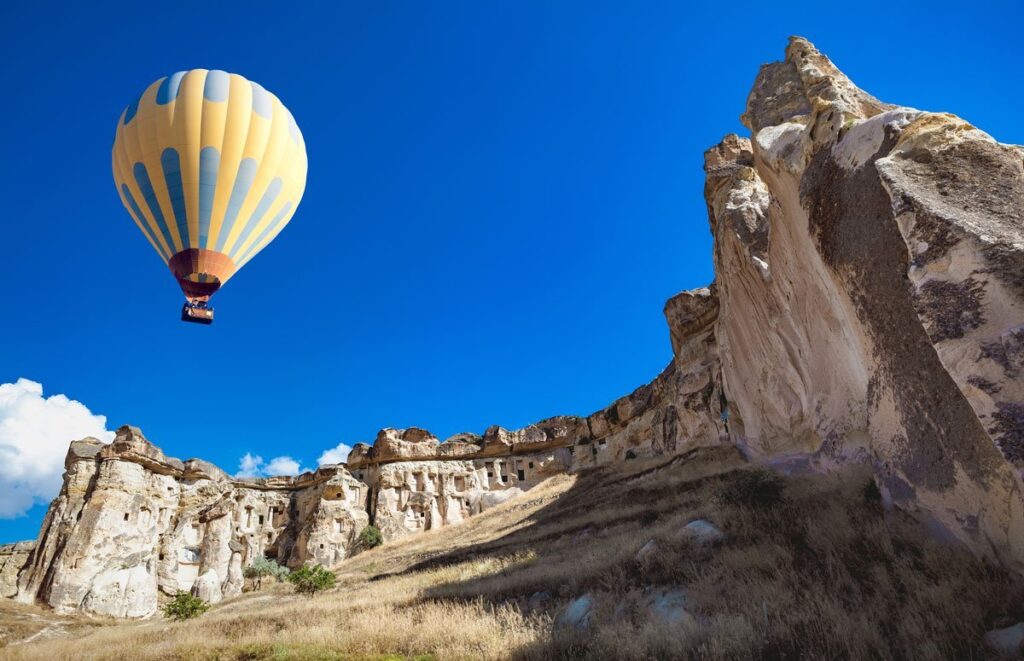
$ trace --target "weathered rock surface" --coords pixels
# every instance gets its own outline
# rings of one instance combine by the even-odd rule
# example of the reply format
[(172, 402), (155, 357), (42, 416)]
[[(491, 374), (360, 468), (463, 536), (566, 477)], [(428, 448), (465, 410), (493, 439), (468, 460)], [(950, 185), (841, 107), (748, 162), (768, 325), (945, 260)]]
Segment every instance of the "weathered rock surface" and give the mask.
[[(154, 613), (158, 593), (191, 590), (212, 601), (239, 593), (243, 568), (263, 554), (295, 567), (307, 562), (335, 565), (354, 551), (356, 536), (369, 522), (379, 526), (387, 539), (449, 525), (517, 496), (551, 475), (647, 456), (682, 454), (696, 447), (732, 443), (752, 460), (785, 470), (827, 471), (848, 461), (871, 465), (885, 504), (917, 514), (936, 533), (1024, 570), (1024, 149), (998, 143), (957, 117), (885, 104), (860, 90), (806, 40), (793, 38), (783, 61), (762, 66), (742, 117), (753, 137), (728, 136), (705, 154), (705, 195), (714, 242), (715, 284), (674, 296), (665, 306), (674, 358), (656, 379), (587, 417), (556, 416), (515, 431), (492, 425), (481, 435), (462, 432), (443, 442), (421, 428), (381, 430), (373, 444), (356, 444), (345, 466), (327, 466), (301, 476), (239, 481), (204, 461), (169, 459), (135, 428), (123, 427), (109, 446), (90, 438), (70, 444), (63, 488), (51, 505), (34, 549), (0, 547), (0, 592), (24, 600), (121, 617)], [(586, 626), (593, 608), (593, 595), (583, 595), (561, 620), (566, 627)], [(684, 594), (659, 595), (671, 619), (684, 610)], [(723, 534), (705, 521), (685, 533), (714, 542)]]
[(1019, 658), (1024, 652), (1024, 621), (1012, 626), (987, 632), (984, 637), (985, 642), (994, 650), (1006, 658)]
[(328, 467), (293, 478), (235, 480), (206, 462), (176, 460), (165, 456), (134, 427), (121, 427), (110, 446), (91, 439), (72, 443), (67, 456), (64, 485), (58, 498), (51, 504), (35, 548), (19, 575), (18, 598), (24, 601), (39, 600), (61, 611), (77, 610), (117, 617), (143, 617), (156, 611), (158, 594), (190, 589), (211, 602), (242, 592), (242, 567), (264, 554), (294, 567), (310, 560), (334, 564), (351, 549), (368, 516), (362, 506), (367, 488), (340, 467)]
[(0, 545), (0, 597), (16, 597), (18, 589), (17, 582), (19, 573), (26, 563), (35, 545), (34, 542), (25, 542)]
[(1018, 564), (1024, 561), (1024, 503), (1021, 483), (1024, 382), (1020, 377), (1024, 306), (1024, 157), (1020, 148), (1002, 145), (957, 117), (887, 105), (863, 93), (806, 40), (793, 38), (784, 61), (762, 67), (742, 119), (754, 134), (751, 140), (730, 135), (706, 154), (706, 194), (715, 245), (714, 257), (720, 310), (715, 332), (721, 358), (721, 379), (728, 406), (729, 438), (756, 460), (798, 458), (823, 471), (836, 462), (871, 461), (886, 502), (920, 513), (946, 535)]

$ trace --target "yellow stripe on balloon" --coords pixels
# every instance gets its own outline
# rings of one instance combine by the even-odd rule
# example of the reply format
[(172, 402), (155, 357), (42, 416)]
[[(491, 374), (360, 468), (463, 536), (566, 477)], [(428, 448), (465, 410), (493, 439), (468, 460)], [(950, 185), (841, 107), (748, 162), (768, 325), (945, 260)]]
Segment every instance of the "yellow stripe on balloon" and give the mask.
[(203, 109), (203, 88), (207, 72), (204, 68), (188, 72), (182, 80), (178, 90), (175, 115), (175, 147), (179, 153), (186, 209), (188, 218), (189, 247), (199, 247), (192, 244), (198, 236), (199, 223), (198, 196), (199, 168), (199, 155), (201, 148), (201, 136)]

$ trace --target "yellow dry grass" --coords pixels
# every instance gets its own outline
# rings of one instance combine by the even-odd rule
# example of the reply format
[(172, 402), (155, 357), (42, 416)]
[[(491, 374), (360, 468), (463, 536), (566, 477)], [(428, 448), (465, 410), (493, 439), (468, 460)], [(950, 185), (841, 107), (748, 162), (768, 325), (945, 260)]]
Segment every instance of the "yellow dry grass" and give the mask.
[[(273, 585), (216, 606), (199, 619), (175, 624), (161, 620), (103, 626), (73, 638), (43, 639), (2, 649), (1, 656), (13, 659), (571, 659), (913, 658), (917, 659), (986, 658), (980, 639), (985, 630), (1024, 619), (1024, 583), (1021, 578), (954, 548), (930, 541), (912, 522), (881, 510), (867, 474), (854, 469), (839, 476), (786, 478), (781, 495), (758, 489), (757, 474), (730, 450), (703, 450), (676, 460), (636, 461), (582, 476), (553, 477), (526, 494), (457, 527), (421, 534), (360, 554), (340, 566), (335, 590), (312, 598), (294, 595), (286, 585)], [(664, 625), (637, 608), (639, 590), (646, 585), (683, 586), (699, 619), (683, 625)], [(587, 631), (553, 630), (553, 617), (569, 600), (589, 591), (601, 605)], [(729, 535), (725, 542), (713, 548), (692, 545), (675, 534), (685, 523), (699, 517), (712, 521)], [(636, 551), (654, 538), (658, 551), (639, 561)]]

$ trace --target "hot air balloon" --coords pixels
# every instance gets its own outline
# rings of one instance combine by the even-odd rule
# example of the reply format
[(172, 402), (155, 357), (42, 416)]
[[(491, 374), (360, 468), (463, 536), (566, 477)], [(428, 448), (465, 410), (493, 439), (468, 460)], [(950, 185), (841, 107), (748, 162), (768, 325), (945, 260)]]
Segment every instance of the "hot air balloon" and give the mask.
[(176, 279), (186, 299), (182, 320), (209, 324), (214, 318), (209, 298), (282, 231), (293, 215), (305, 189), (307, 158), (303, 138), (292, 115), (273, 93), (241, 76), (217, 70), (194, 69), (157, 80), (124, 110), (118, 123), (112, 151), (113, 175), (123, 205)]

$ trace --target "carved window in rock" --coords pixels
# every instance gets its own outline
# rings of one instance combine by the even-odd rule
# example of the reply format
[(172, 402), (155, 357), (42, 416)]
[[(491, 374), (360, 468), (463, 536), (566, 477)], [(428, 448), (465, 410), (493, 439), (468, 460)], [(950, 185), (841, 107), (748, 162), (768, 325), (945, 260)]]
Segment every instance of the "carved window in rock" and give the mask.
[(150, 523), (152, 516), (151, 510), (145, 507), (140, 510), (139, 517), (139, 524), (142, 526), (146, 526)]
[(528, 463), (528, 467), (531, 469), (535, 468), (534, 467), (534, 461), (533, 463), (532, 461)]
[(517, 477), (519, 481), (523, 481), (527, 478), (525, 478), (525, 473), (524, 469), (520, 468), (517, 471)]
[(245, 522), (245, 527), (248, 528), (252, 526), (253, 509), (250, 505), (245, 508), (246, 515)]
[(416, 488), (417, 491), (425, 491), (425, 478), (424, 473), (420, 472), (415, 474)]
[(466, 480), (465, 476), (458, 475), (460, 476), (455, 476), (454, 481), (455, 489), (458, 491), (464, 491), (466, 488)]
[(341, 533), (342, 529), (342, 521), (339, 519), (335, 519), (334, 524), (334, 532), (337, 533)]
[(258, 516), (258, 525), (262, 526), (264, 523), (264, 514), (263, 516), (262, 514)]
[(128, 520), (129, 522), (130, 513), (126, 512), (125, 512), (123, 516), (123, 520), (127, 522)]

